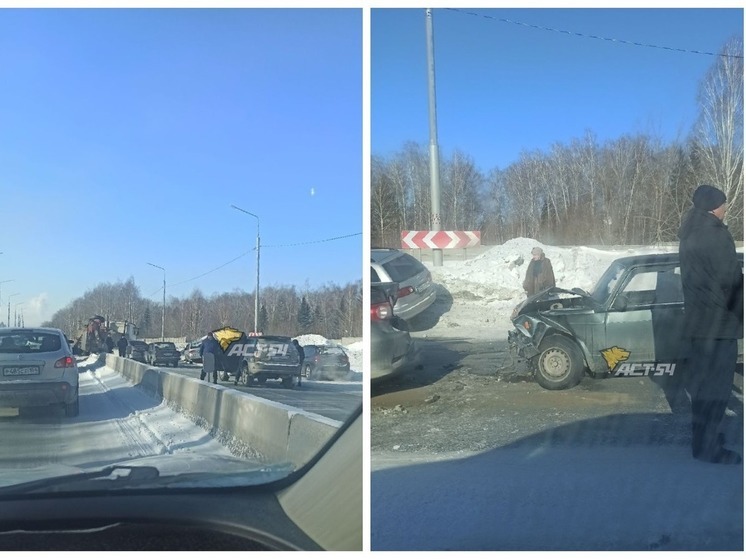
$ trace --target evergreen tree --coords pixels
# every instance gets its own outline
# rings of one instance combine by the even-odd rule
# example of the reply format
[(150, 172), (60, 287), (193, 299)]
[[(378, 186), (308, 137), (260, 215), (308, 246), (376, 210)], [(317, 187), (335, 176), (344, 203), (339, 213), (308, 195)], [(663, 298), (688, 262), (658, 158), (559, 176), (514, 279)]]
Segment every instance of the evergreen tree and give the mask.
[(313, 314), (310, 306), (307, 301), (305, 296), (303, 296), (301, 301), (300, 308), (298, 314), (298, 324), (302, 331), (305, 332), (308, 330), (313, 323)]

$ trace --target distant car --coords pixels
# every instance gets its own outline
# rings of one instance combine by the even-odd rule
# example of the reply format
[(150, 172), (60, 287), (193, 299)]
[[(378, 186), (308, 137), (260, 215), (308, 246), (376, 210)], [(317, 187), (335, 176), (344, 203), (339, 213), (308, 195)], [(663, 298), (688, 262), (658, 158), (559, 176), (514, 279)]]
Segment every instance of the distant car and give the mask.
[(415, 258), (404, 252), (393, 249), (372, 249), (370, 263), (371, 283), (397, 283), (399, 291), (394, 309), (395, 315), (403, 319), (408, 320), (426, 310), (435, 300), (437, 296), (429, 270)]
[[(590, 293), (577, 289), (550, 288), (530, 297), (516, 307), (511, 318), (514, 328), (507, 336), (512, 350), (527, 362), (539, 384), (546, 389), (567, 389), (579, 383), (586, 373), (595, 378), (614, 376), (673, 376), (681, 349), (684, 305), (678, 253), (625, 256), (612, 262)], [(739, 341), (739, 361), (743, 360), (743, 344)]]
[(176, 348), (174, 342), (155, 342), (149, 344), (146, 355), (146, 362), (154, 366), (160, 364), (165, 364), (173, 367), (177, 367), (181, 356), (180, 352)]
[(0, 328), (0, 407), (21, 408), (25, 407), (55, 405), (61, 406), (66, 416), (74, 417), (79, 415), (79, 389), (78, 370), (76, 360), (64, 334), (61, 330), (53, 328)]
[(416, 364), (417, 356), (414, 342), (410, 335), (408, 326), (405, 320), (395, 315), (394, 310), (399, 286), (395, 283), (371, 283), (370, 353), (371, 371), (371, 381), (375, 382), (392, 377), (402, 372), (406, 368)]
[(136, 361), (145, 362), (146, 360), (146, 353), (148, 348), (148, 344), (141, 340), (130, 340), (127, 347), (125, 351), (125, 356)]
[(330, 345), (307, 345), (303, 346), (304, 354), (304, 359), (302, 367), (303, 376), (307, 378), (327, 378), (330, 374), (332, 379), (340, 376), (349, 374), (350, 370), (350, 360), (342, 347)]
[(187, 363), (202, 363), (202, 357), (200, 354), (200, 349), (202, 344), (202, 340), (196, 340), (191, 342), (187, 343), (186, 347), (182, 350), (181, 356), (183, 361)]

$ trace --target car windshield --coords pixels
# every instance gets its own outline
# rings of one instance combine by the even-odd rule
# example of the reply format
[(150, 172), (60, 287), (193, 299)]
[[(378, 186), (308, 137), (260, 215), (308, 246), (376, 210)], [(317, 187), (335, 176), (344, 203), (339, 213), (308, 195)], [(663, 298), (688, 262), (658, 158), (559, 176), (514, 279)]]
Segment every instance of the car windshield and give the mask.
[(606, 303), (625, 270), (624, 265), (618, 262), (614, 262), (599, 279), (591, 291), (590, 294), (593, 299), (600, 304)]
[[(83, 10), (23, 9), (2, 11), (4, 103), (0, 104), (4, 129), (21, 133), (0, 138), (4, 145), (3, 241), (0, 247), (0, 405), (0, 487), (110, 468), (156, 468), (159, 477), (140, 480), (166, 490), (169, 476), (190, 475), (190, 487), (206, 489), (294, 482), (323, 457), (329, 446), (361, 412), (363, 399), (362, 140), (363, 11), (359, 9), (123, 9), (119, 11), (92, 8)], [(339, 381), (305, 377), (294, 340), (304, 344), (338, 343), (350, 347), (350, 373)], [(126, 493), (137, 488), (137, 475), (109, 489)], [(60, 334), (13, 330), (55, 327)]]

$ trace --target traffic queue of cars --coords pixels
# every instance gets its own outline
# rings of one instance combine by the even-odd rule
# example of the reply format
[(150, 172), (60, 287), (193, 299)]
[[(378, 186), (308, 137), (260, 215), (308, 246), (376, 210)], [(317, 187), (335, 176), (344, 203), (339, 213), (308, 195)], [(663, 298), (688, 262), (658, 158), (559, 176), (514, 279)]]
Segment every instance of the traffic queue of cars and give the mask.
[[(301, 375), (308, 379), (334, 379), (346, 378), (350, 372), (350, 359), (341, 346), (330, 344), (313, 344), (304, 346), (304, 359), (302, 364), (292, 338), (285, 336), (247, 336), (242, 332), (228, 327), (215, 332), (216, 336), (226, 335), (229, 342), (217, 359), (217, 367), (221, 380), (248, 385), (256, 384), (263, 385), (270, 379), (280, 380), (285, 387), (293, 387)], [(149, 344), (139, 340), (130, 340), (124, 355), (128, 358), (152, 365), (164, 364), (173, 367), (178, 367), (179, 359), (188, 364), (203, 362), (200, 352), (204, 337), (190, 342), (179, 352), (173, 342), (154, 342)]]

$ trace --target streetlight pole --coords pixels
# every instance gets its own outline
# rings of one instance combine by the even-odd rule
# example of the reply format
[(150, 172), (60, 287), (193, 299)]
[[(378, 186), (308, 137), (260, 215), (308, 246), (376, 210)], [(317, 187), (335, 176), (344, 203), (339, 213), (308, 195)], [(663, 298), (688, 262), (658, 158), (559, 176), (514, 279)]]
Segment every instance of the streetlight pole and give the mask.
[(10, 326), (10, 298), (14, 296), (21, 294), (17, 292), (18, 293), (14, 293), (8, 296), (8, 309), (7, 322), (9, 328)]
[(254, 217), (257, 221), (256, 251), (257, 255), (256, 266), (256, 278), (254, 320), (254, 332), (259, 333), (258, 323), (259, 313), (259, 301), (260, 279), (260, 218), (255, 214), (247, 211), (234, 205), (230, 205), (235, 209)]
[[(0, 281), (0, 288), (2, 284), (5, 283), (15, 281), (12, 279), (8, 280), (6, 280)], [(0, 295), (0, 305), (2, 301), (1, 296)], [(10, 325), (8, 324), (7, 326), (9, 327)], [(0, 252), (1, 255), (3, 253), (1, 252)], [(0, 292), (1, 294), (1, 290)]]
[(161, 269), (163, 272), (163, 298), (162, 321), (162, 341), (165, 341), (165, 325), (166, 291), (166, 283), (165, 268), (151, 263), (146, 263), (152, 266)]
[(24, 304), (26, 302), (24, 301), (17, 303), (14, 304), (14, 324), (16, 328), (19, 327), (18, 312), (18, 307)]

